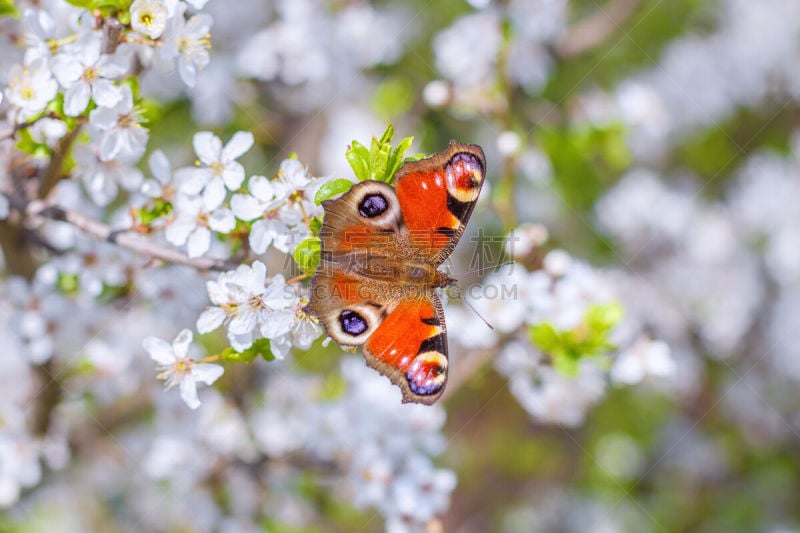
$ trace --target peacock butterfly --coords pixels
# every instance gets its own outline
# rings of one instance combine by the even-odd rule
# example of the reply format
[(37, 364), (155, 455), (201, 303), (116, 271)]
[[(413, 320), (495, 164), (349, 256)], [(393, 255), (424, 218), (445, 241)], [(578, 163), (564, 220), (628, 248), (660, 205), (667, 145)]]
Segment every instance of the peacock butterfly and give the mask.
[(395, 174), (395, 188), (384, 182), (368, 180), (357, 184), (340, 197), (323, 202), (324, 218), (321, 230), (321, 260), (311, 281), (311, 294), (308, 310), (319, 318), (329, 336), (343, 347), (362, 347), (368, 365), (384, 375), (401, 388), (404, 402), (432, 404), (442, 395), (447, 381), (448, 357), (445, 321), (441, 303), (434, 289), (447, 287), (456, 282), (438, 269), (454, 249), (476, 204), (484, 179), (486, 167), (484, 154), (480, 146), (452, 141), (447, 150), (424, 159), (405, 163)]

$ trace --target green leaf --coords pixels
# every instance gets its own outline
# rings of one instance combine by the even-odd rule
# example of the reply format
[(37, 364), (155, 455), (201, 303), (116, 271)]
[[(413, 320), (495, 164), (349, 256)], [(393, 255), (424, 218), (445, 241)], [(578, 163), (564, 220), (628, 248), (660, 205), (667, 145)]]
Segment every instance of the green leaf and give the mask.
[(391, 183), (394, 175), (404, 162), (404, 155), (413, 141), (413, 137), (404, 138), (393, 151), (391, 143), (394, 133), (391, 123), (379, 139), (372, 137), (369, 150), (363, 145), (357, 141), (353, 141), (345, 155), (360, 182), (368, 179)]
[(160, 218), (169, 215), (172, 211), (173, 207), (171, 203), (162, 199), (155, 199), (151, 205), (143, 207), (139, 212), (139, 217), (143, 225), (148, 225)]
[(63, 293), (67, 295), (76, 295), (80, 287), (79, 276), (76, 274), (59, 273), (56, 283), (57, 288)]
[(370, 178), (369, 169), (369, 151), (360, 143), (354, 140), (346, 152), (345, 156), (359, 181), (363, 181)]
[[(396, 149), (391, 153), (387, 167), (388, 181), (391, 181), (396, 173), (404, 162), (404, 154), (410, 147), (413, 141), (413, 136), (402, 139)], [(422, 157), (424, 157), (423, 153)]]
[(596, 304), (590, 307), (585, 316), (585, 321), (592, 332), (599, 333), (606, 333), (619, 323), (622, 319), (625, 312), (619, 303), (614, 302), (606, 304)]
[(373, 137), (371, 142), (369, 163), (370, 165), (370, 179), (381, 181), (387, 181), (386, 176), (386, 171), (388, 164), (388, 159), (391, 153), (391, 142), (383, 142), (383, 136), (380, 142)]
[(79, 8), (90, 10), (94, 7), (95, 0), (66, 0), (68, 4), (72, 5)]
[(138, 104), (145, 122), (152, 124), (158, 122), (165, 112), (164, 107), (160, 101), (149, 98), (142, 98)]
[(555, 352), (552, 356), (553, 367), (560, 373), (568, 377), (573, 377), (577, 376), (579, 368), (579, 358), (572, 357), (567, 354)]
[(311, 218), (309, 228), (313, 235), (318, 236), (324, 222), (318, 217), (315, 216)]
[(327, 182), (320, 187), (315, 195), (314, 201), (316, 205), (320, 205), (324, 201), (338, 195), (348, 191), (353, 186), (353, 182), (344, 178), (340, 178)]
[(14, 0), (0, 0), (0, 18), (5, 16), (15, 18), (19, 18), (19, 12), (16, 7)]
[(381, 137), (379, 143), (382, 144), (390, 144), (394, 136), (394, 132), (393, 125), (389, 124), (384, 132)]
[(606, 304), (596, 304), (589, 307), (579, 324), (570, 330), (558, 330), (552, 324), (545, 322), (531, 326), (528, 332), (532, 344), (549, 356), (555, 369), (567, 376), (575, 376), (579, 368), (579, 364), (582, 359), (590, 357), (601, 360), (608, 351), (615, 347), (609, 340), (609, 332), (621, 321), (623, 314), (623, 308), (617, 303)]
[(295, 261), (301, 270), (307, 274), (314, 274), (320, 261), (321, 249), (321, 240), (317, 237), (310, 237), (299, 243), (294, 252), (294, 257)]
[(267, 361), (271, 361), (275, 359), (274, 355), (271, 351), (270, 340), (262, 338), (255, 341), (251, 347), (239, 353), (231, 347), (226, 348), (221, 354), (222, 360), (229, 362), (242, 363), (252, 363), (257, 357), (261, 357)]
[(25, 128), (18, 131), (19, 139), (16, 144), (16, 147), (21, 151), (37, 158), (49, 158), (52, 152), (51, 148), (45, 143), (38, 142), (33, 136), (29, 128)]
[(558, 347), (560, 341), (558, 332), (550, 323), (540, 323), (530, 327), (529, 333), (532, 343), (541, 350), (546, 353), (550, 352)]

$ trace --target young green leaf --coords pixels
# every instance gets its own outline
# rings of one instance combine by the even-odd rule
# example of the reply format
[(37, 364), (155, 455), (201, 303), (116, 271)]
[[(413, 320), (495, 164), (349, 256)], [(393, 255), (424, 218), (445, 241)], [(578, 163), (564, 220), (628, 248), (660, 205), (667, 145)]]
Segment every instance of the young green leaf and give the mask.
[(16, 7), (14, 0), (0, 0), (0, 17), (6, 17), (19, 18), (19, 12)]
[(346, 153), (346, 157), (360, 182), (368, 179), (391, 183), (393, 177), (404, 161), (404, 154), (410, 147), (414, 137), (407, 137), (400, 141), (399, 145), (393, 150), (391, 142), (394, 134), (393, 128), (390, 124), (380, 138), (372, 137), (369, 150), (357, 141), (353, 141)]
[(382, 135), (380, 139), (380, 144), (391, 144), (394, 134), (393, 124), (389, 124), (386, 129)]
[(154, 200), (151, 206), (146, 206), (139, 210), (139, 217), (143, 225), (148, 225), (160, 218), (166, 216), (172, 212), (173, 206), (170, 202), (159, 198)]
[(531, 326), (528, 332), (532, 344), (549, 356), (555, 369), (567, 376), (576, 376), (580, 361), (586, 358), (602, 358), (608, 351), (613, 349), (614, 345), (609, 341), (609, 332), (619, 323), (623, 315), (623, 308), (617, 303), (593, 304), (585, 313), (580, 323), (571, 330), (558, 330), (552, 324), (545, 322)]
[(370, 166), (370, 179), (381, 181), (387, 181), (386, 172), (388, 164), (388, 159), (391, 152), (391, 143), (379, 141), (373, 137), (371, 142), (369, 162)]
[(313, 216), (310, 221), (309, 228), (313, 235), (318, 236), (324, 222), (319, 217)]
[(348, 191), (353, 185), (353, 181), (341, 178), (327, 182), (320, 187), (315, 195), (314, 201), (316, 205), (320, 205), (324, 201), (338, 195)]
[(72, 5), (79, 8), (90, 10), (94, 7), (95, 0), (66, 0), (68, 4)]
[(369, 152), (366, 147), (357, 141), (353, 140), (345, 155), (345, 156), (353, 171), (359, 181), (364, 181), (370, 178), (369, 167)]
[(221, 355), (223, 360), (228, 362), (245, 363), (252, 363), (257, 357), (261, 357), (267, 361), (271, 361), (275, 359), (274, 355), (271, 351), (270, 343), (268, 339), (262, 338), (255, 341), (251, 347), (239, 353), (231, 347), (226, 348)]
[(294, 257), (295, 261), (301, 270), (307, 274), (314, 274), (320, 261), (321, 247), (321, 240), (317, 237), (310, 237), (299, 243), (294, 252)]
[(391, 182), (393, 180), (394, 176), (404, 162), (404, 154), (410, 147), (413, 141), (413, 137), (407, 137), (402, 139), (396, 148), (391, 153), (387, 167), (387, 182)]

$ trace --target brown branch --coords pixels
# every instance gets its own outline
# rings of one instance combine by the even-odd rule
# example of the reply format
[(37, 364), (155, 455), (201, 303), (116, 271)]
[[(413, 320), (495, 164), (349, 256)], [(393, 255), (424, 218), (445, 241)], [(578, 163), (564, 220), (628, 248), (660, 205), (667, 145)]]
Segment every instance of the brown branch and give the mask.
[(58, 115), (52, 112), (48, 112), (30, 120), (14, 124), (0, 134), (0, 141), (2, 141), (15, 138), (18, 132), (34, 125), (40, 120), (44, 118), (59, 118)]
[(588, 52), (602, 44), (615, 32), (619, 30), (624, 22), (632, 15), (639, 4), (641, 0), (614, 0), (590, 16), (574, 24), (569, 30), (566, 35), (555, 44), (555, 54), (562, 59), (570, 59)]
[(74, 142), (77, 138), (81, 129), (81, 124), (78, 124), (75, 128), (59, 140), (54, 149), (50, 160), (45, 170), (39, 185), (38, 193), (38, 197), (43, 199), (47, 197), (52, 190), (63, 177), (63, 164)]
[[(66, 222), (82, 230), (86, 233), (100, 240), (106, 241), (144, 256), (170, 263), (186, 265), (199, 270), (206, 270), (221, 271), (228, 270), (236, 266), (229, 261), (201, 257), (197, 258), (191, 258), (172, 248), (152, 241), (137, 232), (126, 230), (116, 230), (79, 212), (69, 210), (40, 201), (33, 201), (24, 208), (25, 215), (31, 219), (42, 218)], [(12, 204), (15, 208), (19, 208), (19, 199), (12, 199)]]

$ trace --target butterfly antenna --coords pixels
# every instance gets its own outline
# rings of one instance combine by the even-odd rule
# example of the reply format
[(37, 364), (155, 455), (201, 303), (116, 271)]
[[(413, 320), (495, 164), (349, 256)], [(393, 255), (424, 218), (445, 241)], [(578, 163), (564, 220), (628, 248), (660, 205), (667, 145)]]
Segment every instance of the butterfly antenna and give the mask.
[(511, 260), (495, 265), (488, 266), (472, 270), (468, 270), (458, 275), (461, 276), (472, 274), (481, 274), (487, 271), (494, 269), (499, 269), (505, 266), (512, 265), (516, 262)]
[(464, 299), (464, 303), (480, 318), (491, 331), (495, 331), (495, 328), (487, 319), (482, 316), (470, 302), (466, 299)]

